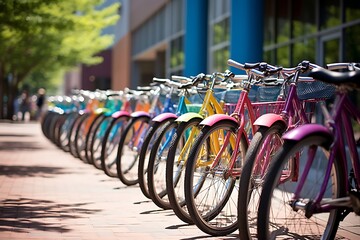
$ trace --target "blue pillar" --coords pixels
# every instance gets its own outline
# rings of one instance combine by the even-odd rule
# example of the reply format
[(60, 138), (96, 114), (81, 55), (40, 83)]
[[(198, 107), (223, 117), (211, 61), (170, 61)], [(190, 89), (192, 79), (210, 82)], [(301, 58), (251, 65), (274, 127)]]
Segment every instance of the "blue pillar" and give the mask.
[(207, 69), (207, 48), (208, 42), (207, 38), (208, 20), (208, 5), (207, 0), (185, 0), (185, 25), (184, 48), (185, 57), (184, 70), (184, 76), (193, 76), (199, 73), (206, 73)]
[[(231, 15), (230, 26), (231, 30), (230, 49), (230, 58), (237, 61), (241, 63), (247, 62), (251, 63), (261, 61), (263, 60), (263, 45), (264, 11), (264, 7), (263, 0), (231, 0)], [(240, 71), (233, 68), (230, 69), (236, 73), (240, 73)]]

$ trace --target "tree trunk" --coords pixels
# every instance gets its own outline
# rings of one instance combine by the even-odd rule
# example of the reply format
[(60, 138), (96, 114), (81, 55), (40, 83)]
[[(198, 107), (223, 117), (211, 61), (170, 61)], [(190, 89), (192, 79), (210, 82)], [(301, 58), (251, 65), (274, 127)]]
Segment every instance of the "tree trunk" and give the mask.
[(7, 119), (13, 120), (14, 110), (14, 100), (16, 99), (16, 95), (17, 91), (15, 87), (13, 86), (9, 86), (8, 93), (7, 111)]

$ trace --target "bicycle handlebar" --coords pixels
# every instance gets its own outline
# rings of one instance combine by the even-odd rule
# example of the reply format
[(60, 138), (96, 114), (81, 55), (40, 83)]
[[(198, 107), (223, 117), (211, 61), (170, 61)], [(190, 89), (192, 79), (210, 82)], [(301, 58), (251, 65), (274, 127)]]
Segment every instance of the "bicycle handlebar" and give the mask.
[(358, 63), (354, 63), (350, 62), (352, 63), (331, 63), (326, 65), (327, 69), (332, 70), (337, 70), (346, 69), (351, 71), (360, 70), (360, 65), (359, 67)]
[(281, 67), (277, 67), (264, 62), (252, 63), (248, 63), (242, 64), (235, 61), (231, 59), (230, 58), (227, 62), (229, 66), (230, 66), (249, 72), (249, 71), (254, 75), (257, 77), (262, 78), (273, 75), (281, 71), (282, 71), (283, 68)]

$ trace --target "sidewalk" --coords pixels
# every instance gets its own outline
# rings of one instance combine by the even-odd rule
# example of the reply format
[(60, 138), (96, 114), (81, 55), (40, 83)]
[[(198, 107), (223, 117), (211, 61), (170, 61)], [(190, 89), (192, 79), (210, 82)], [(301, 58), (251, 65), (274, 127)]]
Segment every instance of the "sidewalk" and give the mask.
[[(90, 165), (86, 164), (57, 148), (43, 136), (38, 123), (12, 123), (0, 122), (0, 239), (126, 239), (237, 239), (237, 232), (230, 236), (219, 238), (210, 237), (193, 226), (185, 224), (175, 216), (171, 210), (161, 210), (149, 200), (143, 196), (138, 186), (130, 187), (125, 186), (117, 179), (112, 179)], [(348, 239), (359, 239), (360, 234), (358, 228), (352, 228), (357, 234), (344, 233)], [(360, 226), (360, 217), (354, 217), (355, 221), (350, 224)]]
[[(181, 221), (169, 210), (165, 211), (161, 210), (149, 200), (143, 196), (138, 186), (130, 187), (125, 186), (117, 179), (110, 178), (92, 166), (86, 164), (57, 148), (43, 136), (38, 123), (0, 123), (0, 239), (143, 239), (192, 239), (198, 237), (209, 237), (194, 226), (189, 226)], [(237, 235), (233, 235), (230, 239)]]

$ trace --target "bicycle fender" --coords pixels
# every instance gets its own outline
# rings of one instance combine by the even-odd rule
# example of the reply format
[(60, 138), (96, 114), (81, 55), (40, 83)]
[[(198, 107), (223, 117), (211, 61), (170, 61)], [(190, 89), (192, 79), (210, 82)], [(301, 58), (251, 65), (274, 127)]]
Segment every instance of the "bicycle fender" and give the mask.
[(112, 114), (113, 119), (114, 118), (118, 118), (124, 116), (130, 117), (130, 113), (126, 111), (122, 110), (118, 111), (117, 111)]
[(204, 117), (197, 113), (189, 112), (187, 113), (186, 113), (178, 117), (175, 121), (178, 122), (188, 122), (192, 119), (197, 118), (203, 119)]
[(259, 126), (264, 126), (268, 127), (272, 126), (275, 122), (280, 121), (284, 123), (286, 126), (286, 123), (282, 117), (278, 114), (272, 113), (267, 113), (262, 115), (255, 120), (254, 125)]
[(318, 124), (307, 124), (298, 127), (289, 131), (283, 135), (283, 139), (286, 140), (291, 140), (298, 141), (305, 137), (315, 134), (320, 134), (325, 136), (329, 138), (329, 140), (333, 139), (332, 133), (329, 130), (329, 129), (322, 125)]
[(168, 119), (176, 119), (178, 116), (176, 114), (172, 113), (164, 113), (160, 114), (153, 118), (152, 121), (156, 122), (160, 122), (164, 121)]
[(234, 122), (237, 126), (238, 124), (238, 123), (235, 118), (225, 114), (214, 114), (204, 119), (200, 124), (201, 125), (208, 126), (212, 126), (217, 123), (224, 120), (228, 120)]
[(137, 111), (130, 114), (130, 116), (134, 118), (139, 117), (144, 117), (142, 116), (149, 117), (150, 119), (150, 114), (148, 112), (142, 111)]

